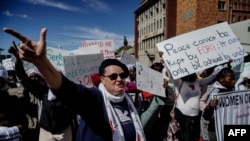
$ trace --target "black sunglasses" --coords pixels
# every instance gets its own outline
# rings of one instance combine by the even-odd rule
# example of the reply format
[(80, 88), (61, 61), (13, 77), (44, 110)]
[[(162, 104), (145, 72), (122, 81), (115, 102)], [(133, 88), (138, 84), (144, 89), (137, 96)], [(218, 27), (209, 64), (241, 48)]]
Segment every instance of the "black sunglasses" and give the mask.
[(118, 76), (122, 79), (128, 78), (126, 77), (128, 76), (124, 73), (116, 74), (117, 73), (112, 73), (112, 74), (107, 76), (103, 75), (105, 77), (107, 77), (111, 80), (116, 80)]

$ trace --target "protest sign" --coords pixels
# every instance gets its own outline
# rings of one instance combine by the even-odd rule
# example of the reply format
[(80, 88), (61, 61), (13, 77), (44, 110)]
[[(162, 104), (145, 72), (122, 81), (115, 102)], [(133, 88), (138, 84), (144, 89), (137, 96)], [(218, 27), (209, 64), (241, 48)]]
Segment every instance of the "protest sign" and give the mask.
[(249, 125), (250, 123), (250, 90), (247, 90), (243, 91), (236, 91), (224, 93), (221, 93), (213, 94), (213, 98), (219, 99), (218, 100), (218, 102), (216, 106), (214, 111), (215, 123), (216, 132), (217, 140), (220, 141), (224, 141), (224, 125)]
[(230, 63), (232, 71), (233, 70), (235, 74), (235, 81), (238, 81), (240, 79), (240, 75), (243, 70), (244, 66), (244, 58), (239, 58), (234, 60), (232, 60), (234, 61)]
[[(63, 73), (64, 73), (64, 69), (63, 58), (64, 55), (74, 55), (74, 53), (72, 53), (69, 51), (64, 50), (51, 47), (47, 47), (46, 50), (46, 55), (48, 59), (51, 63), (57, 70), (62, 72)], [(25, 71), (26, 71), (31, 68), (34, 68), (35, 67), (34, 64), (31, 63), (23, 60), (23, 64)], [(10, 60), (14, 65), (15, 59), (15, 58), (13, 58)]]
[(98, 46), (100, 49), (100, 50), (104, 57), (104, 59), (111, 58), (115, 58), (114, 43), (114, 41), (112, 40), (83, 40), (81, 48), (86, 48), (94, 46)]
[(104, 55), (99, 53), (100, 54), (77, 55), (71, 56), (63, 56), (63, 59), (65, 71), (65, 76), (69, 79), (79, 84), (81, 84), (87, 86), (92, 86), (93, 84), (91, 79), (91, 75), (95, 73), (98, 73), (98, 69), (102, 61), (104, 60), (103, 56)]
[(196, 72), (218, 65), (226, 62), (230, 59), (234, 60), (240, 58), (242, 58), (247, 55), (245, 50), (240, 43), (239, 39), (235, 35), (226, 21), (215, 25), (210, 26), (184, 34), (174, 37), (156, 44), (158, 50), (163, 52), (163, 58), (165, 63), (174, 79), (177, 79)]
[(136, 79), (137, 89), (145, 91), (159, 96), (166, 97), (164, 88), (163, 87), (164, 82), (163, 78), (162, 73), (159, 72), (141, 64), (138, 62), (136, 62)]
[(97, 45), (93, 45), (92, 47), (91, 45), (91, 48), (86, 47), (88, 48), (80, 48), (75, 50), (69, 51), (72, 53), (80, 55), (83, 54), (97, 54), (101, 53), (100, 49)]
[(64, 68), (63, 60), (63, 56), (72, 56), (75, 54), (73, 53), (72, 53), (69, 51), (64, 50), (50, 47), (47, 47), (46, 52), (47, 57), (48, 59), (57, 70), (62, 72), (63, 74), (65, 73)]
[(250, 79), (250, 62), (246, 62), (241, 64), (243, 65), (242, 69), (243, 68), (241, 72), (240, 71), (239, 79), (237, 79), (237, 82), (235, 83), (235, 87), (237, 91), (239, 87), (239, 85), (242, 81), (243, 82), (244, 77), (248, 77), (246, 78)]
[(242, 72), (243, 71), (244, 63), (244, 58), (240, 58), (238, 59), (232, 60), (234, 61), (230, 63), (231, 67), (231, 69), (235, 71), (236, 72)]
[(121, 55), (121, 57), (120, 61), (125, 64), (136, 64), (137, 60), (135, 57), (129, 54), (124, 51), (123, 51)]
[(10, 58), (2, 60), (2, 64), (5, 68), (7, 70), (15, 70), (15, 64), (13, 60), (13, 58)]

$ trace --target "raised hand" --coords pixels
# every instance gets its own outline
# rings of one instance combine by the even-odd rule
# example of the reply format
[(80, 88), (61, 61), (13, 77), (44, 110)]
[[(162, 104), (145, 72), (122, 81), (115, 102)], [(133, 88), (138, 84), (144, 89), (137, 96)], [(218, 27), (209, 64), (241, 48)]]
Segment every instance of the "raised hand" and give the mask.
[(57, 70), (51, 63), (48, 59), (46, 55), (46, 35), (47, 29), (45, 28), (41, 29), (40, 34), (40, 38), (37, 42), (32, 40), (13, 30), (9, 28), (4, 28), (3, 30), (11, 35), (12, 35), (20, 40), (21, 40), (18, 51), (17, 51), (17, 47), (10, 51), (16, 52), (18, 52), (18, 56), (22, 59), (32, 63), (35, 65), (43, 76), (47, 83), (49, 85), (51, 89), (58, 89), (61, 85), (62, 81), (62, 77), (61, 73), (57, 71)]
[(42, 63), (42, 60), (46, 58), (46, 35), (47, 29), (45, 28), (41, 29), (40, 35), (40, 39), (37, 42), (30, 39), (12, 29), (8, 28), (3, 28), (4, 31), (9, 34), (21, 40), (21, 42), (19, 46), (19, 50), (18, 53), (20, 58), (27, 61), (35, 64)]
[(14, 55), (16, 58), (16, 59), (20, 59), (18, 51), (18, 47), (16, 45), (14, 41), (11, 43), (13, 43), (13, 47), (12, 45), (8, 50), (9, 53)]
[(218, 101), (217, 99), (211, 99), (209, 102), (209, 103), (206, 107), (210, 109), (212, 109), (217, 105)]

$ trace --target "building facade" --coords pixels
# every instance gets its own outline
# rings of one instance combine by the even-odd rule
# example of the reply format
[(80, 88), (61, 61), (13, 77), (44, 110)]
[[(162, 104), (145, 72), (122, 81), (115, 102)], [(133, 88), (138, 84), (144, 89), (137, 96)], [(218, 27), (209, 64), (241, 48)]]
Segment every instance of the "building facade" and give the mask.
[(134, 12), (135, 30), (135, 42), (134, 46), (135, 56), (142, 64), (150, 66), (154, 61), (159, 61), (160, 57), (156, 44), (169, 38), (185, 33), (198, 29), (222, 22), (227, 21), (229, 24), (245, 20), (250, 18), (250, 4), (249, 0), (143, 0), (141, 3), (139, 8)]

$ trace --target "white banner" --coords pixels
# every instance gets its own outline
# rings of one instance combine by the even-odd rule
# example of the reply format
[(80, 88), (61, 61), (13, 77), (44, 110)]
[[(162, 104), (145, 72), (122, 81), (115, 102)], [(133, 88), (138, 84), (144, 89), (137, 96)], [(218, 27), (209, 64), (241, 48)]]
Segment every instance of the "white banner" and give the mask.
[(224, 125), (250, 125), (250, 90), (245, 90), (247, 91), (236, 91), (224, 93), (218, 93), (213, 95), (213, 99), (214, 98), (218, 99), (218, 103), (214, 110), (215, 122), (216, 131), (217, 139), (219, 141), (224, 141)]
[(81, 47), (84, 48), (86, 48), (94, 46), (98, 46), (100, 49), (100, 50), (104, 57), (104, 59), (111, 58), (115, 58), (114, 42), (113, 40), (83, 40), (82, 45)]
[(137, 60), (135, 57), (129, 54), (124, 51), (123, 50), (120, 61), (123, 63), (127, 65), (128, 64), (136, 64)]
[(98, 73), (98, 70), (101, 63), (104, 59), (102, 54), (93, 54), (89, 55), (81, 55), (67, 56), (63, 56), (65, 72), (65, 76), (69, 79), (79, 84), (81, 84), (87, 86), (91, 86), (93, 85), (91, 77), (92, 74), (97, 73)]
[(2, 60), (2, 64), (5, 68), (7, 70), (15, 70), (15, 64), (13, 58), (10, 58)]
[(136, 77), (137, 89), (145, 91), (150, 93), (156, 95), (164, 97), (166, 97), (165, 93), (165, 89), (163, 87), (164, 82), (162, 73), (159, 72), (141, 64), (138, 62), (136, 62)]
[(214, 25), (201, 29), (177, 36), (156, 44), (158, 50), (163, 52), (163, 58), (174, 79), (177, 79), (196, 72), (227, 62), (230, 59), (234, 60), (240, 58), (242, 58), (247, 55), (245, 50), (240, 43), (239, 39), (235, 35), (231, 29), (227, 22), (224, 22), (219, 24)]

